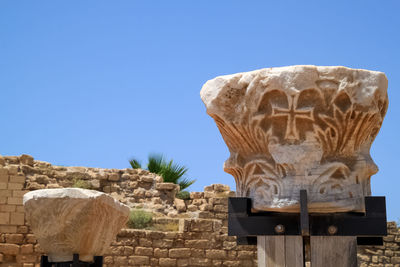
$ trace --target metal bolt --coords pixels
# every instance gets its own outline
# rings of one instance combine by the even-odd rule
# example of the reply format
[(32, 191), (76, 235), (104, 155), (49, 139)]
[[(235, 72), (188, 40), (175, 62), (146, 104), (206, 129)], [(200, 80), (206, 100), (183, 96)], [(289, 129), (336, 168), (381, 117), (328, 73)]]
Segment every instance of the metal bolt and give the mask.
[(336, 226), (332, 225), (328, 227), (328, 233), (331, 235), (335, 235), (336, 234), (338, 230)]
[(279, 224), (277, 225), (276, 225), (274, 229), (276, 233), (281, 234), (285, 232), (285, 227), (283, 225)]

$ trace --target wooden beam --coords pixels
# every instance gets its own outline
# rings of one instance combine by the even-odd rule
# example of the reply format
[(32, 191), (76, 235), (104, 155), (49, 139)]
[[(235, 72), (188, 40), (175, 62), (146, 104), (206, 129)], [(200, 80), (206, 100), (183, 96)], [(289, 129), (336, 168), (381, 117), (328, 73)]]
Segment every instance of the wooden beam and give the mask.
[(311, 267), (357, 267), (357, 244), (356, 237), (346, 236), (310, 236), (311, 250)]
[(279, 236), (257, 236), (258, 260), (258, 267), (303, 267), (303, 244), (301, 236), (286, 236), (283, 235)]

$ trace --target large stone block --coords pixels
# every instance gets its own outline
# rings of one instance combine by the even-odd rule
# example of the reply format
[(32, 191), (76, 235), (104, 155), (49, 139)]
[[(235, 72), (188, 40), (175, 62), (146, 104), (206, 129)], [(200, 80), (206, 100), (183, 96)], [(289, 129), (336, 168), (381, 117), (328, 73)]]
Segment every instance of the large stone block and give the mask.
[(67, 261), (71, 261), (74, 253), (79, 253), (82, 261), (92, 261), (94, 256), (100, 256), (105, 254), (118, 232), (126, 223), (130, 209), (125, 205), (115, 200), (110, 196), (101, 192), (90, 190), (75, 188), (66, 188), (64, 189), (47, 189), (32, 191), (24, 195), (24, 205), (28, 221), (42, 249), (49, 257), (50, 261), (56, 262)]
[(299, 212), (299, 190), (304, 189), (308, 190), (309, 212), (331, 212), (364, 211), (364, 196), (371, 195), (370, 178), (378, 170), (369, 153), (370, 146), (379, 131), (388, 106), (386, 76), (381, 72), (340, 67), (291, 66), (285, 67), (264, 69), (243, 73), (221, 76), (207, 82), (201, 90), (201, 97), (207, 108), (207, 112), (215, 121), (231, 153), (230, 158), (224, 163), (224, 170), (234, 176), (236, 181), (237, 196), (253, 198), (253, 209), (272, 211)]

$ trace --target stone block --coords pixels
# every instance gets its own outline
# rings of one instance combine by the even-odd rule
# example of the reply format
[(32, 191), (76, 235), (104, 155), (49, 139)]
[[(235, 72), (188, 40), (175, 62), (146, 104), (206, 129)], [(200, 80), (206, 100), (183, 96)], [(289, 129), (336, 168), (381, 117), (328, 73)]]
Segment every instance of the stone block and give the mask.
[(153, 254), (153, 248), (147, 247), (136, 247), (135, 250), (135, 255), (144, 256), (152, 256)]
[(187, 206), (187, 210), (193, 212), (197, 211), (198, 210), (198, 206), (191, 204)]
[(213, 231), (216, 233), (220, 231), (222, 227), (222, 223), (221, 221), (215, 220), (213, 223)]
[(179, 189), (179, 185), (177, 185), (173, 183), (160, 183), (156, 184), (156, 189), (159, 190), (164, 190), (168, 191), (173, 190), (177, 190)]
[(0, 212), (0, 224), (9, 224), (10, 220), (10, 213), (6, 212)]
[(208, 250), (204, 251), (206, 252), (206, 257), (212, 259), (225, 259), (226, 257), (226, 251), (222, 250), (211, 249), (213, 250)]
[(24, 240), (24, 235), (22, 234), (5, 234), (6, 243), (17, 244), (22, 244)]
[(33, 252), (33, 245), (31, 244), (24, 244), (26, 245), (21, 245), (20, 250), (22, 255), (23, 254), (32, 254)]
[(230, 191), (230, 187), (228, 185), (220, 184), (213, 184), (213, 187), (214, 191), (219, 192)]
[(212, 191), (208, 191), (204, 192), (204, 198), (208, 199), (213, 198), (215, 197), (215, 193)]
[(206, 258), (190, 258), (189, 261), (189, 266), (210, 266), (210, 265), (212, 261), (210, 259)]
[(153, 240), (152, 245), (155, 248), (171, 248), (173, 245), (173, 240), (165, 239), (155, 239), (157, 240)]
[(129, 256), (129, 261), (128, 259), (129, 265), (141, 265), (139, 266), (149, 264), (149, 257), (145, 256)]
[(25, 211), (23, 206), (21, 205), (17, 205), (16, 208), (16, 212), (24, 213)]
[(9, 178), (9, 182), (12, 183), (22, 183), (22, 185), (25, 181), (26, 177), (22, 175), (11, 175)]
[(177, 259), (176, 261), (176, 259), (164, 258), (160, 258), (159, 261), (159, 265), (162, 267), (172, 267), (176, 266)]
[(228, 207), (225, 205), (215, 205), (213, 208), (214, 211), (217, 212), (228, 212)]
[(212, 220), (198, 219), (196, 220), (192, 220), (191, 223), (190, 227), (191, 231), (198, 232), (211, 232), (213, 229), (213, 222)]
[(115, 238), (120, 229), (125, 226), (130, 211), (129, 207), (117, 201), (110, 196), (98, 191), (75, 188), (67, 188), (63, 189), (48, 189), (32, 191), (24, 195), (24, 205), (28, 221), (32, 231), (38, 239), (41, 247), (49, 257), (50, 261), (71, 261), (73, 253), (78, 253), (83, 261), (91, 261), (95, 255), (102, 255), (106, 253), (109, 245)]
[[(8, 172), (4, 174), (5, 171), (4, 171), (5, 170), (0, 168), (0, 179), (0, 183), (8, 183), (9, 181), (9, 177)], [(3, 171), (3, 175), (1, 172), (1, 171)]]
[(18, 226), (17, 229), (17, 233), (27, 234), (29, 231), (28, 227), (24, 225), (22, 226)]
[(34, 164), (34, 158), (32, 156), (24, 154), (22, 154), (19, 158), (20, 163), (26, 165), (33, 166)]
[(124, 246), (124, 250), (123, 255), (127, 256), (134, 255), (134, 251), (133, 247), (129, 246)]
[(7, 188), (8, 183), (6, 182), (0, 182), (0, 190), (6, 190)]
[(177, 259), (177, 265), (175, 266), (181, 267), (185, 267), (189, 266), (189, 259), (187, 259), (181, 258), (183, 259)]
[(24, 197), (22, 196), (28, 192), (30, 191), (24, 190), (13, 190), (12, 192), (12, 196), (15, 197)]
[(23, 184), (21, 183), (13, 183), (9, 182), (8, 185), (8, 189), (11, 190), (21, 190), (23, 188)]
[(9, 168), (0, 167), (0, 177), (2, 177), (7, 176), (7, 180), (8, 178), (8, 174), (9, 176), (8, 169)]
[(118, 173), (110, 173), (108, 176), (108, 180), (111, 181), (119, 181), (120, 179), (120, 174)]
[(175, 198), (174, 203), (175, 206), (179, 213), (180, 212), (185, 212), (186, 210), (186, 208), (185, 201), (181, 199)]
[(169, 257), (172, 258), (187, 258), (191, 256), (191, 252), (189, 248), (171, 248), (169, 251)]
[(20, 254), (16, 256), (16, 259), (17, 263), (32, 263), (36, 262), (36, 255), (22, 255)]
[(104, 264), (113, 266), (114, 260), (113, 262), (113, 257), (111, 256), (106, 256), (103, 258), (103, 262)]
[(0, 212), (15, 212), (16, 210), (16, 205), (0, 204)]
[(5, 225), (0, 225), (0, 233), (17, 233), (17, 226)]
[(115, 256), (114, 259), (114, 263), (118, 266), (122, 266), (126, 265), (124, 266), (128, 265), (128, 258), (125, 256)]
[(36, 237), (32, 234), (27, 234), (26, 237), (26, 242), (28, 243), (35, 244), (37, 242)]
[(154, 257), (160, 258), (164, 258), (168, 257), (168, 249), (155, 248), (154, 251)]
[(244, 266), (243, 264), (242, 266), (240, 261), (234, 261), (230, 260), (228, 261), (223, 261), (223, 265), (221, 266), (228, 267), (239, 267)]
[(150, 262), (148, 267), (155, 266), (159, 266), (159, 260), (156, 258), (150, 258)]
[(11, 197), (12, 195), (12, 191), (10, 190), (4, 189), (0, 189), (0, 197)]
[(0, 253), (3, 253), (5, 255), (15, 255), (19, 254), (19, 251), (20, 247), (18, 245), (14, 244), (7, 244), (0, 243)]
[(251, 259), (255, 258), (255, 255), (253, 251), (238, 251), (237, 258), (240, 259)]
[(141, 246), (148, 247), (152, 246), (152, 240), (150, 240), (146, 238), (140, 238), (139, 241), (139, 245)]
[(204, 192), (191, 192), (190, 195), (190, 199), (203, 199), (204, 197)]
[(25, 223), (25, 214), (23, 213), (11, 213), (10, 220), (10, 224), (13, 225), (24, 225)]
[(21, 205), (23, 204), (22, 197), (8, 197), (7, 199), (7, 203), (11, 205)]
[(185, 247), (194, 248), (208, 248), (210, 243), (210, 241), (206, 239), (202, 239), (204, 240), (186, 240), (185, 243)]
[(9, 170), (8, 171), (9, 176), (10, 175), (14, 175), (18, 173), (19, 169), (19, 166), (15, 165), (8, 165), (5, 169)]

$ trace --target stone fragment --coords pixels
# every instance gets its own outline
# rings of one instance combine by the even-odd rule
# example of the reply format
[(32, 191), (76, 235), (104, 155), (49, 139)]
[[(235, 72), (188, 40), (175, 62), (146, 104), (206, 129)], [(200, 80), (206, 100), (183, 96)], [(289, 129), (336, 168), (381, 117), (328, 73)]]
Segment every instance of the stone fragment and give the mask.
[(159, 190), (177, 190), (179, 186), (180, 185), (177, 185), (173, 183), (160, 183), (156, 185), (156, 189)]
[(45, 175), (35, 175), (34, 178), (35, 181), (40, 184), (48, 184), (49, 182), (49, 177)]
[(101, 256), (106, 253), (109, 245), (115, 238), (118, 232), (126, 223), (130, 209), (125, 205), (115, 200), (108, 195), (101, 192), (77, 188), (66, 188), (64, 189), (47, 189), (32, 191), (24, 195), (24, 201), (23, 201), (28, 222), (42, 249), (49, 257), (50, 261), (56, 262), (71, 261), (74, 253), (79, 253), (82, 261), (92, 261), (94, 256)]
[(180, 212), (185, 212), (186, 210), (186, 208), (185, 201), (181, 199), (177, 198), (175, 198), (174, 202), (176, 209)]
[(252, 198), (253, 209), (257, 210), (293, 212), (299, 212), (299, 192), (302, 188), (308, 191), (309, 212), (328, 212), (365, 211), (364, 196), (371, 195), (370, 178), (378, 170), (369, 153), (370, 146), (379, 131), (388, 106), (386, 75), (381, 72), (340, 67), (290, 66), (285, 67), (262, 69), (250, 72), (221, 76), (207, 82), (203, 87), (200, 94), (209, 114), (215, 121), (231, 153), (230, 158), (224, 163), (224, 170), (234, 176), (236, 181), (237, 196)]
[(32, 156), (24, 154), (22, 154), (19, 159), (20, 161), (20, 163), (31, 166), (33, 166), (34, 162), (34, 158)]
[(204, 196), (204, 192), (191, 192), (190, 195), (190, 199), (202, 199)]

